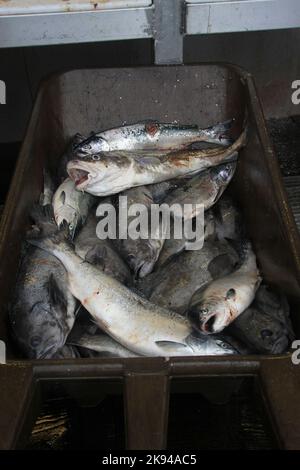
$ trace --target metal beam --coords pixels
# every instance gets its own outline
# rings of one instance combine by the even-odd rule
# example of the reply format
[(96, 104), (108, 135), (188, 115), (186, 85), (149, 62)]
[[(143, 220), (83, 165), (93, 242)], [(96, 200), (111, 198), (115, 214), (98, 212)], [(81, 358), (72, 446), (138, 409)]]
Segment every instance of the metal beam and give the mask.
[(226, 0), (216, 2), (212, 1), (187, 0), (187, 6), (186, 33), (190, 35), (200, 34), (221, 33), (266, 30), (296, 28), (300, 27), (300, 4), (299, 0), (243, 0), (236, 1)]
[(184, 8), (185, 2), (182, 0), (154, 0), (154, 24), (153, 31), (155, 43), (155, 64), (181, 64), (183, 61), (183, 45), (184, 23)]
[(152, 20), (152, 7), (134, 8), (90, 11), (86, 12), (57, 13), (41, 14), (19, 15), (8, 15), (0, 16), (0, 47), (4, 48), (64, 44), (81, 43), (120, 40), (152, 38), (152, 32), (151, 28)]

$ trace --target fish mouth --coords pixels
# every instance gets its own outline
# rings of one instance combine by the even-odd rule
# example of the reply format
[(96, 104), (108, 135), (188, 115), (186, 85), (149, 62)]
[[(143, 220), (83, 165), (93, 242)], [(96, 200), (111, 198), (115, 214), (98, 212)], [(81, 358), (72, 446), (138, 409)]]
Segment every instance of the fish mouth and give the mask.
[(221, 321), (220, 314), (216, 313), (213, 313), (213, 314), (206, 318), (202, 320), (200, 324), (200, 328), (201, 332), (207, 335), (221, 332), (227, 325), (227, 323), (223, 321), (224, 322)]
[(214, 314), (211, 315), (211, 316), (207, 318), (203, 321), (202, 322), (200, 326), (200, 330), (205, 334), (211, 334), (215, 333), (214, 328), (214, 324), (216, 319), (216, 315)]
[(89, 171), (82, 169), (78, 164), (78, 166), (73, 163), (72, 164), (72, 165), (67, 164), (67, 170), (68, 174), (70, 177), (74, 182), (77, 189), (83, 189), (87, 184), (90, 179), (91, 176)]

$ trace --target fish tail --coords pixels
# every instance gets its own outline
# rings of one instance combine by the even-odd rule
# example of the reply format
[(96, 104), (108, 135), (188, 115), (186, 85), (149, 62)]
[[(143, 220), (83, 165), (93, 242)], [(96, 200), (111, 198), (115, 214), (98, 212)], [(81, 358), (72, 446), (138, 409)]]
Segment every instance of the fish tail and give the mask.
[(48, 233), (46, 234), (54, 233), (57, 229), (54, 219), (53, 209), (51, 204), (47, 204), (42, 206), (39, 204), (34, 204), (31, 209), (29, 214), (32, 221), (34, 225), (38, 226), (40, 230), (43, 230), (43, 233)]
[(237, 253), (240, 259), (238, 269), (241, 271), (246, 271), (246, 272), (250, 271), (257, 272), (258, 277), (260, 278), (256, 260), (256, 256), (253, 250), (252, 245), (250, 239), (242, 238), (238, 240), (234, 240), (226, 238), (226, 239), (233, 247)]
[[(31, 230), (27, 232), (26, 239), (27, 242), (32, 245), (42, 249), (52, 254), (60, 252), (64, 252), (68, 251), (73, 250), (72, 244), (68, 238), (68, 227), (66, 223), (63, 224), (61, 229), (59, 231), (54, 223), (45, 222), (39, 218), (35, 218), (35, 225), (32, 226)], [(37, 209), (35, 208), (34, 212), (37, 212)]]
[(228, 158), (231, 158), (233, 154), (237, 153), (238, 152), (245, 146), (247, 137), (247, 128), (245, 128), (236, 141), (226, 149), (225, 150), (223, 153), (223, 160), (229, 161), (228, 160)]
[(233, 144), (233, 139), (228, 135), (226, 134), (229, 132), (233, 125), (234, 121), (234, 119), (232, 119), (207, 128), (202, 131), (208, 136), (208, 141), (212, 143), (217, 143), (224, 146)]

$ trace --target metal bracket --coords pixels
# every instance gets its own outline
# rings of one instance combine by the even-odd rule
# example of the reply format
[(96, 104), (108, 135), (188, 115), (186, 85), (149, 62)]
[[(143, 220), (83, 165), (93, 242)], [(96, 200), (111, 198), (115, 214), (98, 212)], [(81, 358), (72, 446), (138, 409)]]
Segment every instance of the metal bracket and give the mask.
[(155, 51), (155, 64), (183, 64), (183, 40), (185, 32), (186, 5), (184, 0), (154, 0), (154, 18), (153, 31)]
[(167, 432), (169, 405), (170, 381), (165, 370), (163, 373), (127, 373), (125, 377), (125, 397), (124, 395), (127, 449), (134, 450), (142, 450), (147, 449), (152, 450), (165, 449), (167, 444)]

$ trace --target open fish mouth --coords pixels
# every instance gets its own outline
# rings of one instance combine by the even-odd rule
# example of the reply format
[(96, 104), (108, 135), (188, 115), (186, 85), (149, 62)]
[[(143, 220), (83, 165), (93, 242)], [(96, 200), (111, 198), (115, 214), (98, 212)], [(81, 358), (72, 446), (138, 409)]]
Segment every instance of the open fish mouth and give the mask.
[[(212, 334), (218, 333), (224, 329), (227, 326), (228, 322), (217, 313), (213, 313), (213, 314), (207, 317), (201, 321), (200, 326), (200, 330), (202, 333), (207, 335)], [(223, 321), (220, 320), (222, 319)]]
[(207, 318), (203, 321), (202, 322), (200, 326), (201, 331), (205, 334), (212, 334), (215, 332), (214, 329), (214, 324), (216, 319), (216, 315), (214, 314), (211, 315), (211, 316)]
[(74, 182), (77, 189), (81, 189), (85, 187), (90, 178), (90, 172), (88, 171), (73, 165), (68, 165), (68, 166), (67, 170), (70, 177)]

